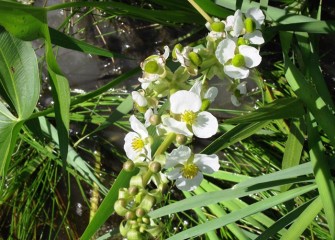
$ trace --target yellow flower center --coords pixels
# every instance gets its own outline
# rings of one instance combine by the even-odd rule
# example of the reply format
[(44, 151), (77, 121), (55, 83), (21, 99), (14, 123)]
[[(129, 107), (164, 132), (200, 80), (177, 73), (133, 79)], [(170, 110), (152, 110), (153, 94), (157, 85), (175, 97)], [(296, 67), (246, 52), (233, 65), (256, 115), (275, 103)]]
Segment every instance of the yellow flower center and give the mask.
[(139, 152), (143, 149), (145, 144), (144, 145), (144, 141), (141, 138), (137, 137), (133, 139), (131, 145), (134, 150)]
[(199, 170), (198, 166), (193, 163), (186, 163), (181, 169), (181, 173), (184, 178), (188, 179), (192, 179), (196, 176), (199, 171)]
[(197, 115), (197, 114), (192, 111), (186, 111), (181, 115), (181, 119), (184, 123), (185, 122), (190, 125), (191, 125), (195, 122)]

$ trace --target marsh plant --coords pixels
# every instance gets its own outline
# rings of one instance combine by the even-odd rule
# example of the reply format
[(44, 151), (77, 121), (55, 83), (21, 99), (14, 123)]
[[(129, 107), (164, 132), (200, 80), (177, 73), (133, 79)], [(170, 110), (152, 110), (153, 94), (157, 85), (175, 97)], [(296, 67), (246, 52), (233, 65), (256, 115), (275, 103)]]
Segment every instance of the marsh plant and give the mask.
[[(49, 6), (37, 7), (10, 1), (0, 1), (0, 156), (1, 185), (0, 194), (0, 238), (13, 239), (162, 239), (335, 239), (335, 192), (333, 178), (335, 135), (334, 103), (320, 66), (325, 63), (322, 54), (330, 58), (330, 54), (319, 47), (319, 34), (326, 36), (334, 32), (334, 21), (322, 18), (322, 4), (309, 6), (309, 1), (276, 3), (268, 2), (191, 0), (187, 1), (173, 0), (169, 1), (152, 0), (148, 1), (132, 1), (68, 2)], [(68, 29), (90, 15), (103, 41), (109, 33), (100, 33), (99, 24), (124, 17), (150, 23), (155, 29), (187, 27), (187, 33), (162, 46), (155, 53), (140, 60), (138, 67), (120, 75), (96, 90), (72, 94), (68, 81), (58, 64), (56, 46), (113, 59), (129, 59), (128, 56), (91, 45), (70, 35)], [(53, 102), (45, 108), (40, 107), (40, 72), (47, 72)], [(111, 178), (111, 173), (100, 168), (106, 163), (100, 151), (107, 143), (110, 149), (107, 155), (117, 163), (121, 162), (123, 167)], [(69, 14), (57, 31), (48, 25), (48, 12), (58, 10), (67, 10)], [(122, 129), (121, 147), (98, 133), (112, 126)], [(81, 199), (89, 211), (88, 215), (82, 215), (84, 207), (78, 202), (74, 210), (86, 224), (72, 216), (74, 187), (79, 189)], [(111, 91), (114, 87), (134, 77), (138, 80), (129, 92)], [(45, 53), (39, 60), (30, 42), (38, 39)], [(109, 224), (108, 219), (112, 216), (113, 226), (102, 234), (98, 229)], [(74, 139), (68, 134), (76, 131), (70, 128), (70, 122), (78, 125)], [(92, 165), (87, 161), (87, 154), (93, 158)], [(112, 127), (114, 136), (121, 134)]]

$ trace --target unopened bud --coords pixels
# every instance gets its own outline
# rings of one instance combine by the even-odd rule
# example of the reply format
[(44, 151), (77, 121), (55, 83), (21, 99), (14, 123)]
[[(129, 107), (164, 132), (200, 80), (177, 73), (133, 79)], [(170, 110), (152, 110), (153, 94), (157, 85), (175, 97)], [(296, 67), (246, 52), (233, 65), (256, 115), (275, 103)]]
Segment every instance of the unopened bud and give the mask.
[(211, 30), (212, 30), (216, 32), (223, 32), (225, 29), (225, 24), (222, 22), (213, 22), (213, 24), (212, 22), (210, 26)]
[(149, 212), (150, 210), (156, 202), (156, 199), (152, 196), (148, 194), (146, 195), (145, 195), (141, 202), (140, 207), (142, 207), (144, 210)]
[(184, 145), (187, 141), (187, 137), (185, 135), (181, 134), (177, 134), (176, 137), (176, 142), (181, 145)]
[(161, 164), (158, 162), (152, 161), (154, 162), (150, 162), (149, 165), (149, 170), (153, 173), (157, 173), (161, 171)]
[(139, 188), (136, 186), (130, 186), (128, 189), (128, 193), (132, 196), (134, 196), (139, 192)]
[(154, 126), (155, 126), (161, 123), (161, 117), (159, 115), (155, 114), (153, 114), (149, 119), (150, 123)]
[(146, 211), (142, 208), (137, 208), (135, 212), (136, 216), (140, 218), (141, 217), (143, 217), (146, 213)]
[(125, 216), (124, 216), (126, 220), (134, 220), (136, 217), (135, 213), (133, 211), (129, 211), (127, 212), (126, 212)]
[(256, 30), (256, 25), (254, 21), (252, 21), (254, 20), (250, 18), (246, 18), (244, 21), (245, 27), (247, 33), (250, 33)]
[(192, 63), (196, 66), (200, 66), (202, 62), (202, 60), (200, 56), (199, 54), (198, 56), (198, 54), (194, 52), (190, 52), (188, 56)]
[(142, 234), (136, 229), (130, 229), (127, 234), (127, 239), (130, 240), (140, 240), (144, 239)]
[(246, 41), (243, 37), (239, 37), (237, 41), (237, 44), (238, 46), (243, 45), (247, 45), (247, 42)]
[(134, 170), (135, 166), (134, 162), (130, 160), (126, 160), (128, 161), (124, 162), (123, 167), (124, 170), (128, 172), (132, 172)]

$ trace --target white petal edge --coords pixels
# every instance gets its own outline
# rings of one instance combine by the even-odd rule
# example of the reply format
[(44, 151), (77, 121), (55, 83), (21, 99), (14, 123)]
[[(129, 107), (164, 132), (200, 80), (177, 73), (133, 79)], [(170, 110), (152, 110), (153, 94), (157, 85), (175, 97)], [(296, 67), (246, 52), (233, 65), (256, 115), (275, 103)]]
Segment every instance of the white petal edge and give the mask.
[(194, 135), (200, 138), (208, 138), (216, 134), (218, 127), (218, 122), (216, 118), (210, 113), (206, 111), (202, 111), (204, 112), (200, 112), (197, 116), (196, 122), (192, 125), (192, 128)]
[(238, 107), (242, 104), (240, 102), (235, 95), (231, 95), (231, 101), (234, 106)]
[(137, 133), (141, 136), (142, 139), (146, 138), (147, 136), (148, 138), (148, 132), (145, 126), (133, 115), (129, 118), (130, 125), (131, 123), (131, 128)]
[(239, 52), (244, 56), (245, 64), (246, 67), (251, 68), (258, 66), (261, 63), (262, 59), (262, 58), (259, 53), (259, 50), (253, 47), (245, 45), (241, 45), (240, 47), (239, 45)]
[(244, 36), (245, 39), (249, 40), (251, 44), (261, 45), (262, 44), (265, 42), (263, 36), (262, 37), (262, 32), (258, 30), (256, 30), (251, 33), (246, 33)]
[(170, 96), (170, 111), (176, 114), (181, 114), (185, 112), (186, 110), (190, 111), (197, 112), (200, 110), (202, 103), (200, 96), (192, 92), (191, 92), (184, 90), (180, 90)]
[(223, 40), (219, 43), (215, 52), (215, 55), (218, 60), (221, 64), (224, 64), (235, 56), (235, 53), (236, 43), (232, 40), (228, 38)]
[(264, 23), (265, 17), (262, 11), (258, 8), (251, 8), (245, 13), (247, 14), (245, 14), (248, 19), (249, 17), (253, 19), (256, 23), (256, 27), (258, 30), (263, 23)]
[(132, 97), (133, 101), (139, 105), (140, 107), (144, 107), (147, 106), (147, 101), (145, 97), (138, 92), (136, 91), (132, 91)]
[(175, 133), (184, 135), (188, 137), (194, 136), (193, 135), (193, 133), (189, 131), (187, 127), (185, 122), (181, 122), (169, 117), (167, 118), (163, 118), (162, 121), (165, 126), (171, 131)]
[(124, 140), (125, 140), (124, 148), (126, 155), (129, 159), (133, 160), (142, 152), (135, 151), (132, 146), (132, 142), (134, 138), (138, 137), (140, 136), (136, 133), (134, 132), (130, 132), (128, 133), (127, 133)]
[(176, 166), (178, 164), (183, 164), (190, 158), (191, 154), (191, 150), (189, 147), (181, 145), (176, 149), (174, 149), (171, 153), (167, 155), (166, 163), (164, 168), (168, 168)]
[(213, 102), (217, 96), (218, 94), (218, 88), (216, 87), (210, 87), (206, 92), (204, 96), (204, 98), (210, 100), (210, 102)]
[(236, 67), (232, 65), (225, 65), (224, 68), (224, 72), (230, 77), (236, 79), (243, 79), (248, 77), (249, 75), (249, 69), (248, 69), (244, 67)]
[(201, 95), (202, 84), (201, 81), (197, 80), (195, 82), (189, 91), (194, 93), (198, 95), (198, 96), (202, 96)]
[(184, 191), (192, 191), (196, 189), (199, 186), (203, 179), (203, 175), (201, 172), (197, 172), (199, 173), (192, 179), (188, 179), (181, 177), (176, 180), (176, 187), (181, 190)]
[(219, 160), (218, 156), (214, 154), (210, 155), (202, 154), (195, 154), (194, 158), (194, 162), (199, 168), (203, 173), (211, 174), (219, 170), (220, 167)]

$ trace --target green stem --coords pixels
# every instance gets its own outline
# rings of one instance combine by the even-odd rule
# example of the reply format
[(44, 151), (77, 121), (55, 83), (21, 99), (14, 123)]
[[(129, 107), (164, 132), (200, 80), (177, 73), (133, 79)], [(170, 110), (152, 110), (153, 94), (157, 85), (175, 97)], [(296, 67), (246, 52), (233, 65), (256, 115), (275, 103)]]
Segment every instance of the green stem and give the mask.
[(162, 143), (161, 144), (156, 151), (154, 155), (154, 157), (159, 155), (163, 154), (175, 139), (176, 135), (175, 133), (169, 133)]

